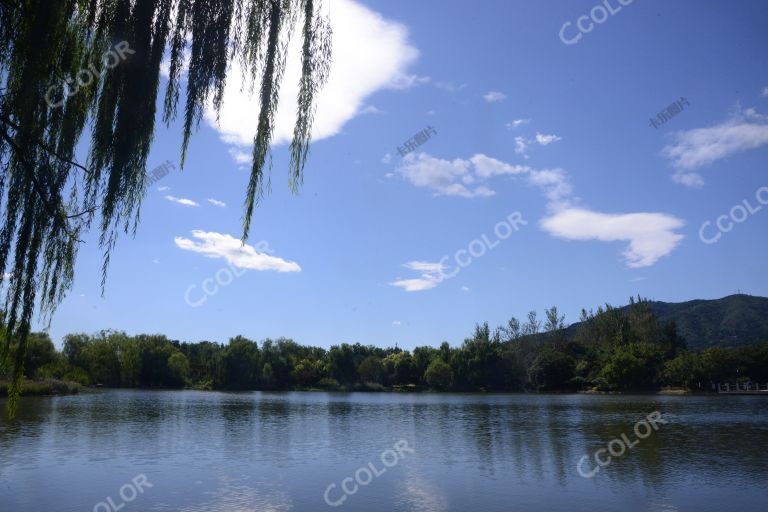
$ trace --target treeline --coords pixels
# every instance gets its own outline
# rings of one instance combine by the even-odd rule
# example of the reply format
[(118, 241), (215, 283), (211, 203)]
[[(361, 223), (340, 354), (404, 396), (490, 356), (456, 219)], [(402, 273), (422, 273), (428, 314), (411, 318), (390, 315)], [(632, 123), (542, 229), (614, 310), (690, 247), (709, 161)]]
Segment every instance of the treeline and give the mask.
[(111, 387), (187, 387), (234, 390), (339, 389), (429, 389), (462, 391), (641, 390), (672, 386), (710, 391), (715, 383), (742, 381), (768, 382), (768, 344), (734, 349), (711, 348), (699, 353), (689, 353), (673, 322), (660, 325), (645, 299), (632, 300), (626, 308), (605, 307), (593, 312), (583, 311), (576, 333), (570, 335), (555, 306), (546, 312), (543, 323), (533, 311), (523, 323), (513, 317), (506, 325), (492, 330), (487, 323), (476, 326), (473, 334), (457, 348), (444, 342), (437, 348), (422, 345), (411, 351), (344, 343), (327, 349), (300, 345), (289, 339), (265, 340), (260, 343), (240, 336), (230, 339), (226, 345), (211, 342), (183, 343), (158, 335), (129, 336), (120, 332), (104, 331), (96, 335), (74, 334), (65, 336), (62, 352), (57, 352), (47, 334), (32, 334), (25, 357), (25, 372), (29, 378), (70, 380), (86, 385), (101, 385)]

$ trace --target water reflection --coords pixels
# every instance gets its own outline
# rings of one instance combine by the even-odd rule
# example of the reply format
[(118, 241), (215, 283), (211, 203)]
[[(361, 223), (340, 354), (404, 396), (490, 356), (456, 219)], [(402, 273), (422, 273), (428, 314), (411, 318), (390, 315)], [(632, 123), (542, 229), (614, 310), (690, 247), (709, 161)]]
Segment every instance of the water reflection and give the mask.
[[(137, 474), (145, 472), (156, 486), (133, 505), (133, 510), (312, 511), (329, 508), (321, 496), (330, 483), (338, 483), (403, 439), (416, 451), (350, 498), (343, 509), (372, 511), (567, 510), (701, 511), (729, 508), (761, 509), (768, 482), (768, 401), (757, 397), (664, 397), (298, 393), (233, 393), (112, 391), (72, 397), (23, 399), (17, 420), (0, 419), (0, 502), (5, 510), (88, 510)], [(575, 468), (581, 457), (592, 454), (623, 433), (632, 438), (635, 423), (657, 409), (669, 422), (589, 479), (582, 478)]]

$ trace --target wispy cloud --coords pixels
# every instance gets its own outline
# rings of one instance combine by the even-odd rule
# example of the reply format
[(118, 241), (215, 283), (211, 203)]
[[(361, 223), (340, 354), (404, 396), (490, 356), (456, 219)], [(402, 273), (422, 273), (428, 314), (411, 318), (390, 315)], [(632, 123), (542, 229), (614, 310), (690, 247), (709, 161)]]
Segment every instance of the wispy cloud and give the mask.
[(393, 286), (401, 288), (407, 292), (425, 291), (434, 288), (441, 283), (444, 277), (447, 267), (441, 263), (437, 263), (420, 261), (411, 261), (403, 265), (405, 268), (422, 273), (419, 278), (403, 279), (399, 278), (389, 284)]
[(528, 143), (524, 137), (520, 136), (516, 136), (514, 139), (515, 145), (515, 153), (524, 155), (527, 149)]
[(497, 91), (490, 91), (483, 95), (483, 98), (486, 102), (491, 103), (500, 102), (507, 98), (504, 93)]
[(161, 192), (170, 190), (170, 187), (168, 186), (161, 186), (156, 189)]
[(761, 96), (766, 97), (768, 97), (768, 86), (765, 86), (761, 91)]
[(211, 204), (218, 207), (225, 207), (228, 205), (224, 202), (216, 199), (210, 198), (208, 198), (207, 201)]
[(442, 81), (438, 81), (434, 83), (434, 86), (440, 89), (450, 92), (456, 92), (461, 90), (467, 87), (467, 84), (463, 84), (457, 85), (450, 82)]
[(290, 261), (268, 254), (258, 252), (252, 245), (242, 244), (241, 240), (230, 235), (216, 232), (208, 232), (200, 230), (194, 230), (191, 235), (195, 240), (182, 237), (175, 237), (174, 242), (180, 249), (201, 254), (208, 258), (223, 259), (235, 267), (260, 271), (273, 270), (279, 272), (300, 272), (302, 268), (295, 262)]
[(381, 115), (385, 114), (385, 112), (377, 107), (373, 105), (367, 105), (360, 111), (360, 115), (365, 115), (369, 114), (374, 115)]
[[(406, 157), (404, 165), (397, 171), (414, 186), (430, 188), (438, 195), (450, 195), (464, 197), (486, 197), (496, 193), (487, 186), (487, 181), (497, 176), (509, 176), (521, 179), (528, 185), (538, 188), (544, 194), (549, 215), (540, 222), (541, 228), (550, 235), (569, 240), (593, 240), (607, 242), (625, 241), (629, 244), (622, 254), (630, 268), (646, 267), (654, 264), (662, 257), (671, 253), (679, 244), (684, 237), (675, 231), (685, 226), (682, 220), (663, 213), (604, 213), (592, 210), (582, 205), (580, 199), (575, 196), (569, 177), (563, 169), (535, 169), (528, 166), (508, 163), (482, 154), (477, 154), (467, 159), (443, 160), (421, 153)], [(420, 291), (433, 288), (442, 281), (438, 278), (445, 269), (438, 263), (414, 261), (405, 266), (423, 273), (418, 279), (399, 279), (392, 284), (408, 291)]]
[(530, 123), (530, 119), (516, 119), (506, 124), (507, 129), (512, 129), (517, 128), (522, 125)]
[(421, 76), (414, 74), (398, 74), (390, 81), (390, 87), (397, 89), (408, 89), (432, 82), (430, 76)]
[(562, 137), (554, 134), (544, 134), (537, 132), (535, 136), (535, 139), (538, 144), (544, 146), (548, 145), (548, 144), (562, 140)]
[(523, 155), (526, 159), (528, 158), (527, 151), (530, 144), (537, 144), (541, 146), (546, 146), (554, 142), (562, 140), (562, 137), (555, 134), (543, 134), (539, 132), (536, 132), (535, 137), (531, 139), (521, 136), (517, 136), (514, 138), (515, 146), (515, 153)]
[(240, 149), (233, 147), (228, 148), (228, 152), (232, 158), (236, 163), (242, 167), (244, 167), (251, 164), (252, 160), (252, 154), (242, 149)]
[(530, 184), (540, 188), (545, 194), (548, 200), (548, 209), (555, 211), (559, 211), (571, 207), (576, 200), (572, 196), (572, 187), (565, 173), (562, 169), (543, 170), (531, 170), (528, 179)]
[(672, 180), (678, 183), (692, 187), (701, 187), (704, 182), (702, 176), (694, 171), (737, 153), (755, 149), (768, 144), (768, 118), (752, 109), (747, 109), (726, 121), (710, 127), (677, 132), (672, 134), (674, 142), (666, 146), (662, 151), (662, 155), (669, 159), (676, 170)]
[(196, 202), (190, 199), (184, 198), (179, 198), (171, 195), (167, 195), (163, 197), (169, 201), (185, 206), (194, 207), (199, 207), (200, 205)]

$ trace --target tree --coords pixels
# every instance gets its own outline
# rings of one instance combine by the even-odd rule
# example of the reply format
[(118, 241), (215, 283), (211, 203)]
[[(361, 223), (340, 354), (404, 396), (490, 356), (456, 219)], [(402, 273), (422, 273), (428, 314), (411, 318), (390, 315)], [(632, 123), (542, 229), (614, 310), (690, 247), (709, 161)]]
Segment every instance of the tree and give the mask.
[(608, 387), (622, 389), (633, 389), (646, 388), (656, 384), (656, 378), (660, 370), (660, 366), (663, 355), (658, 348), (652, 345), (642, 343), (617, 347), (601, 370), (600, 377)]
[(329, 364), (329, 372), (331, 377), (343, 384), (350, 384), (354, 383), (357, 373), (354, 358), (354, 353), (352, 347), (345, 343), (339, 346), (332, 346), (328, 354)]
[(450, 388), (453, 382), (453, 371), (449, 365), (441, 359), (437, 358), (430, 363), (424, 375), (425, 380), (430, 387), (437, 389), (444, 390)]
[(373, 356), (369, 356), (361, 362), (357, 369), (357, 372), (359, 376), (359, 380), (362, 384), (371, 383), (381, 384), (384, 376), (384, 371), (385, 369), (380, 358)]
[(701, 382), (701, 364), (698, 357), (694, 354), (688, 353), (682, 353), (673, 359), (666, 361), (664, 365), (663, 375), (665, 383), (675, 386), (684, 386), (690, 388), (698, 387)]
[[(294, 190), (300, 185), (309, 147), (316, 95), (327, 79), (330, 65), (331, 33), (329, 21), (321, 16), (318, 0), (3, 0), (0, 4), (0, 190), (3, 220), (0, 232), (0, 273), (10, 274), (2, 319), (8, 335), (0, 343), (0, 362), (9, 358), (11, 339), (18, 341), (9, 393), (9, 414), (15, 414), (35, 302), (39, 301), (43, 318), (51, 316), (72, 283), (81, 234), (90, 228), (96, 217), (103, 251), (102, 288), (105, 282), (110, 255), (120, 231), (136, 231), (141, 201), (147, 187), (145, 169), (155, 129), (161, 62), (167, 46), (170, 50), (170, 74), (162, 107), (164, 121), (169, 124), (177, 115), (184, 54), (190, 55), (183, 109), (183, 133), (180, 162), (183, 167), (190, 138), (209, 103), (219, 113), (230, 62), (238, 61), (250, 84), (258, 83), (260, 108), (255, 125), (252, 168), (245, 196), (242, 240), (248, 237), (253, 210), (264, 194), (267, 164), (290, 33), (300, 25), (302, 42), (297, 116), (290, 151), (290, 185)], [(86, 166), (75, 161), (75, 153), (89, 119), (91, 141)]]
[(322, 375), (322, 364), (318, 361), (312, 361), (309, 359), (303, 359), (296, 363), (291, 372), (291, 376), (294, 382), (302, 386), (310, 386), (316, 384)]
[(513, 316), (508, 322), (507, 325), (499, 328), (500, 332), (504, 339), (504, 341), (514, 341), (520, 338), (523, 334), (520, 322), (517, 318)]
[(528, 320), (523, 329), (523, 333), (526, 335), (534, 335), (538, 333), (541, 326), (541, 322), (537, 320), (537, 315), (536, 311), (531, 310), (527, 316)]
[[(240, 336), (231, 339), (224, 352), (222, 360), (223, 370), (222, 383), (225, 388), (234, 389), (254, 389), (258, 383), (258, 372), (260, 356), (257, 343)], [(265, 381), (267, 377), (265, 374)]]
[(415, 374), (413, 357), (408, 352), (399, 350), (397, 352), (389, 355), (383, 360), (389, 380), (396, 385), (401, 385), (413, 383)]
[(565, 324), (564, 322), (565, 316), (559, 316), (558, 311), (556, 306), (553, 307), (545, 311), (546, 317), (545, 330), (549, 333), (553, 333), (557, 331), (561, 330), (565, 328)]
[(575, 365), (573, 359), (567, 355), (549, 348), (545, 348), (535, 359), (529, 371), (529, 379), (534, 388), (541, 390), (560, 390), (571, 387), (571, 380), (574, 376), (574, 369)]
[(171, 374), (173, 382), (172, 383), (178, 386), (181, 386), (185, 384), (188, 378), (189, 372), (189, 364), (188, 360), (184, 354), (180, 352), (175, 352), (170, 355), (167, 361), (167, 364)]
[(29, 377), (34, 377), (38, 369), (44, 366), (55, 362), (57, 354), (53, 343), (47, 333), (32, 333), (29, 337), (27, 350), (24, 363), (24, 367)]

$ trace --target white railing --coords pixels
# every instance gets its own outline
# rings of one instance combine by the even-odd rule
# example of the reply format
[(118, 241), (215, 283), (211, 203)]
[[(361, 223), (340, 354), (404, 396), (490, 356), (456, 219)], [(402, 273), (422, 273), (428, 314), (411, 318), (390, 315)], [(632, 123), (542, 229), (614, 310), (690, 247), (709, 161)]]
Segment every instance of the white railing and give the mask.
[(748, 382), (734, 384), (728, 383), (718, 385), (718, 393), (768, 393), (768, 383), (764, 384)]

